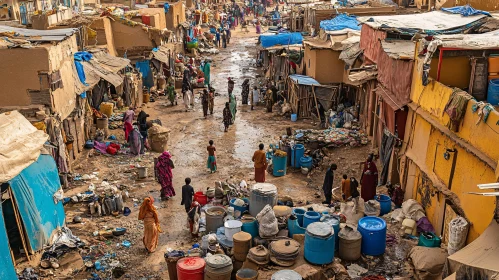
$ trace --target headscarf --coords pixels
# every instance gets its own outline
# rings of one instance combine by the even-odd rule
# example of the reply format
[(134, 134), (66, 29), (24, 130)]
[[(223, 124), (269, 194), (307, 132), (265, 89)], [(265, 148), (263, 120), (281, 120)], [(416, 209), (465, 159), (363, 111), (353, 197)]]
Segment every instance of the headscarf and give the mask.
[(155, 199), (151, 196), (145, 198), (140, 207), (138, 219), (140, 220), (144, 220), (145, 216), (148, 212), (152, 212), (156, 224), (159, 232), (162, 232), (160, 226), (158, 215), (156, 210), (154, 206), (153, 207), (154, 200)]

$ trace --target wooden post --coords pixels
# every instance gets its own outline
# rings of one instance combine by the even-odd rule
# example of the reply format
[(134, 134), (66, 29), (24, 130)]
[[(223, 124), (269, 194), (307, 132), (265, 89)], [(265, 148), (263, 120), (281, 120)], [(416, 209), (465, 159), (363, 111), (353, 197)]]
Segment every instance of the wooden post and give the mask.
[(11, 188), (9, 186), (8, 190), (9, 192), (9, 196), (11, 199), (13, 207), (17, 225), (19, 230), (22, 242), (23, 248), (26, 254), (28, 261), (31, 261), (31, 259), (29, 255), (29, 251), (27, 249), (25, 237), (24, 233), (24, 229), (23, 229), (21, 220), (19, 214), (17, 206), (17, 204), (13, 195)]
[(319, 110), (316, 96), (315, 91), (315, 86), (312, 85), (312, 92), (314, 97), (315, 103), (316, 108), (318, 116), (320, 123), (322, 123), (322, 122)]

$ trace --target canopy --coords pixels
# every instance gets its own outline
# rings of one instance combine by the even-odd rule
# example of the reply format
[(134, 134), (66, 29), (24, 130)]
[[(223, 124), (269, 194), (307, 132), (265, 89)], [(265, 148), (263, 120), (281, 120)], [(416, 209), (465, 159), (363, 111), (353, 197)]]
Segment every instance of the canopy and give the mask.
[(294, 75), (289, 75), (289, 78), (299, 85), (319, 85), (321, 84), (311, 77), (303, 75), (293, 74)]
[(446, 277), (455, 273), (455, 279), (459, 280), (472, 279), (495, 279), (499, 277), (499, 239), (497, 238), (499, 235), (499, 225), (494, 219), (485, 231), (474, 241), (459, 251), (448, 257), (444, 269), (443, 277)]
[(0, 203), (0, 279), (17, 279), (16, 271), (15, 271), (10, 252), (9, 247), (9, 241), (6, 230), (2, 208)]
[(273, 35), (261, 35), (259, 36), (259, 40), (262, 46), (262, 47), (266, 48), (278, 45), (285, 45), (302, 44), (303, 38), (301, 34), (302, 33), (296, 32), (294, 33), (285, 33)]
[(48, 140), (48, 135), (42, 131), (37, 129), (21, 114), (17, 110), (0, 114), (0, 183), (6, 182), (18, 175), (25, 168), (36, 161), (44, 144)]
[(37, 160), (22, 171), (18, 176), (9, 181), (25, 231), (28, 238), (29, 246), (29, 250), (33, 253), (42, 249), (50, 243), (50, 238), (53, 232), (65, 224), (65, 215), (62, 203), (54, 198), (54, 194), (61, 189), (60, 181), (57, 167), (54, 159), (49, 155), (40, 155)]

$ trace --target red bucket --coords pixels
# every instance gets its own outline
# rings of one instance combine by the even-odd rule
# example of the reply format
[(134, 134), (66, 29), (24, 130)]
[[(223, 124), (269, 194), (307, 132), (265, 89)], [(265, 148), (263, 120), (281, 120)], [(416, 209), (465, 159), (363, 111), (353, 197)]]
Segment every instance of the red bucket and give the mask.
[(180, 259), (177, 263), (177, 274), (178, 280), (204, 280), (204, 274), (205, 262), (202, 258), (196, 257), (185, 257), (187, 258)]
[(201, 192), (196, 192), (194, 195), (194, 201), (198, 202), (201, 206), (203, 206), (207, 204), (208, 199), (206, 195), (203, 192), (199, 191)]

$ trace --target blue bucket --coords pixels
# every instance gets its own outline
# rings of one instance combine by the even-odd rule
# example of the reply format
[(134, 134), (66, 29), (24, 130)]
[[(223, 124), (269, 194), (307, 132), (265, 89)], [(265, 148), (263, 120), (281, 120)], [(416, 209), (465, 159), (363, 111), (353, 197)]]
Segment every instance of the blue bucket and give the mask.
[[(241, 215), (245, 212), (248, 211), (249, 211), (249, 199), (247, 198), (243, 198), (241, 199), (245, 202), (245, 206), (238, 206), (234, 205), (236, 198), (234, 198), (230, 200), (229, 205), (230, 206), (234, 208), (234, 212), (239, 211), (240, 211)], [(236, 217), (234, 218), (238, 218), (240, 217)]]
[(300, 226), (298, 220), (299, 219), (288, 219), (288, 236), (293, 239), (293, 235), (296, 234), (305, 234), (306, 229)]
[(330, 232), (329, 234), (322, 236), (318, 236), (312, 233), (317, 231), (317, 227), (321, 232), (324, 227), (329, 227), (323, 223), (317, 222), (319, 223), (314, 223), (309, 226), (305, 234), (304, 247), (304, 258), (310, 263), (318, 265), (322, 265), (330, 263), (334, 260), (335, 244), (335, 236)]
[(361, 252), (366, 255), (375, 256), (384, 254), (386, 247), (386, 230), (387, 232), (386, 222), (382, 219), (378, 217), (364, 217), (359, 220), (358, 225), (358, 231), (362, 234)]
[(308, 211), (304, 214), (303, 223), (303, 227), (306, 228), (307, 228), (308, 225), (315, 222), (319, 222), (321, 215), (319, 212), (312, 211)]
[(254, 221), (248, 222), (243, 222), (241, 229), (244, 233), (245, 232), (249, 233), (252, 237), (253, 238), (259, 236), (258, 225), (258, 223), (255, 219)]
[(275, 154), (272, 158), (273, 170), (273, 176), (279, 177), (282, 176), (286, 175), (287, 161), (287, 157), (283, 157), (275, 156)]
[(391, 199), (389, 196), (382, 194), (377, 196), (376, 195), (376, 199), (380, 204), (380, 216), (382, 216), (390, 212), (391, 212)]
[(493, 79), (489, 81), (489, 83), (487, 95), (487, 102), (494, 106), (495, 106), (499, 105), (499, 79)]
[(292, 122), (296, 122), (297, 120), (297, 114), (291, 114), (291, 120)]
[(300, 160), (302, 156), (303, 158), (304, 152), (304, 145), (300, 144), (297, 144), (293, 146), (292, 151), (292, 155), (291, 162), (292, 166), (296, 168), (300, 168), (301, 167)]
[(300, 166), (303, 167), (307, 168), (310, 171), (312, 168), (313, 162), (312, 158), (308, 156), (305, 156), (300, 158)]
[(298, 208), (293, 208), (292, 213), (294, 215), (297, 217), (298, 224), (301, 226), (303, 226), (303, 221), (304, 215), (306, 211), (304, 209)]

